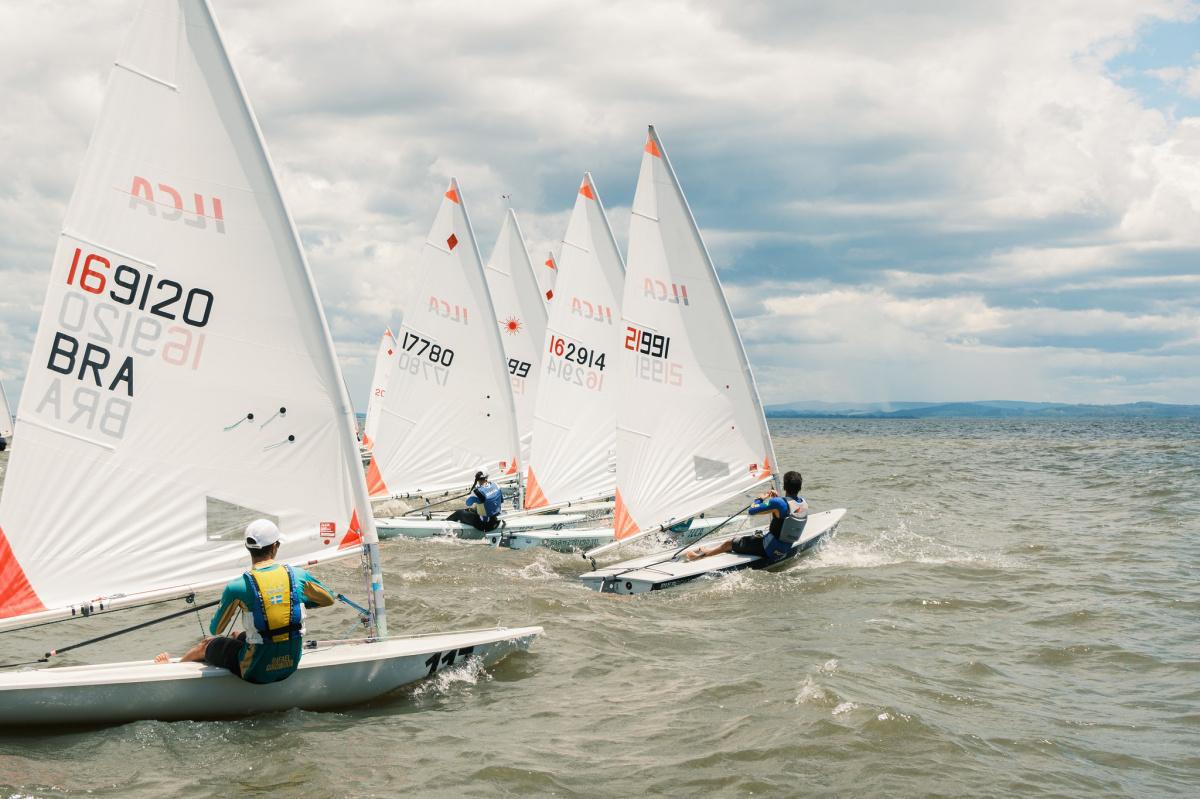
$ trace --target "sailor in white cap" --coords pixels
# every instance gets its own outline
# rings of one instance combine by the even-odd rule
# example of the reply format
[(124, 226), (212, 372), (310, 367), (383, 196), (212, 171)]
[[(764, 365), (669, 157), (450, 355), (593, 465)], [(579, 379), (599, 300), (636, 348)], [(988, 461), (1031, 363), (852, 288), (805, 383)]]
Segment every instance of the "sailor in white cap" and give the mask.
[[(251, 569), (226, 585), (219, 607), (210, 624), (211, 637), (202, 640), (181, 657), (180, 661), (202, 661), (210, 665), (226, 668), (248, 682), (269, 683), (284, 679), (298, 668), (302, 652), (304, 609), (328, 606), (334, 604), (334, 593), (304, 569), (274, 562), (283, 539), (278, 526), (269, 519), (256, 519), (246, 527), (244, 541), (251, 558)], [(239, 612), (246, 612), (247, 630), (235, 636), (222, 635)], [(156, 662), (168, 662), (171, 657), (165, 652), (156, 657)]]

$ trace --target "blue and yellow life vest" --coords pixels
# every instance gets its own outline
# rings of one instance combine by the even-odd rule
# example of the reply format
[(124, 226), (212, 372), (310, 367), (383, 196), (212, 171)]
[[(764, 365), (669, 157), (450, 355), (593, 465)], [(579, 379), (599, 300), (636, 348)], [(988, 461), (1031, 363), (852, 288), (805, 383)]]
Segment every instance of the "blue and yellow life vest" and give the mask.
[(246, 572), (243, 576), (248, 592), (253, 600), (251, 609), (254, 627), (264, 642), (286, 643), (303, 632), (303, 610), (304, 600), (291, 566), (284, 564), (282, 569), (271, 568)]

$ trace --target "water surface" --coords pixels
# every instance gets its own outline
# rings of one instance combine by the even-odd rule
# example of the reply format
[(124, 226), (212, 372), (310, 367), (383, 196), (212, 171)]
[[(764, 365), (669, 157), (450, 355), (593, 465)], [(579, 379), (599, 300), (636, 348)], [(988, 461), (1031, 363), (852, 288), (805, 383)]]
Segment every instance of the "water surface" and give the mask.
[[(771, 423), (781, 465), (805, 472), (807, 498), (815, 508), (850, 508), (835, 540), (788, 572), (739, 574), (641, 598), (599, 596), (570, 580), (586, 567), (580, 558), (547, 552), (510, 552), (457, 541), (400, 541), (384, 545), (391, 625), (418, 633), (493, 624), (543, 624), (547, 633), (528, 654), (514, 656), (489, 672), (458, 668), (373, 706), (337, 713), (292, 712), (235, 722), (145, 722), (97, 730), (0, 737), (0, 793), (6, 796), (392, 796), (400, 794), (489, 796), (622, 794), (747, 796), (834, 795), (1113, 796), (1196, 795), (1200, 769), (1200, 422), (1171, 420), (1031, 421), (786, 420)], [(0, 636), (0, 660), (19, 659), (153, 615), (140, 610)], [(81, 649), (70, 664), (128, 658), (187, 647), (200, 632), (196, 619)], [(339, 637), (353, 627), (350, 613), (331, 609), (310, 616), (311, 633)], [(359, 597), (362, 585), (350, 563), (319, 570), (339, 589)]]

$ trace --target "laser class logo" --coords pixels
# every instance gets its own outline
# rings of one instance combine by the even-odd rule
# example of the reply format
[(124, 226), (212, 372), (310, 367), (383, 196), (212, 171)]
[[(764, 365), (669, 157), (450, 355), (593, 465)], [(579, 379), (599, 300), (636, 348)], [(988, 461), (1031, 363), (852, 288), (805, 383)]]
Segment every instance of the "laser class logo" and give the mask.
[(214, 196), (208, 199), (207, 205), (205, 196), (199, 193), (193, 192), (191, 198), (191, 209), (184, 206), (184, 195), (177, 189), (169, 184), (159, 183), (152, 186), (151, 181), (144, 177), (135, 175), (128, 193), (130, 197), (129, 208), (144, 208), (153, 216), (161, 215), (164, 220), (172, 222), (182, 219), (186, 225), (199, 229), (206, 229), (211, 221), (217, 233), (225, 234), (225, 223), (221, 198)]

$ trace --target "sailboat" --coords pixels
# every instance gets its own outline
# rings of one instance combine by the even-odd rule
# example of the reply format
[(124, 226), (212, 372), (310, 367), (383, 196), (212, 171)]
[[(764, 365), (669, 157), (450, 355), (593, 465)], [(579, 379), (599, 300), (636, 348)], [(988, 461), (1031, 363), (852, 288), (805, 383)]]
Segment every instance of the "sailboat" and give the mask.
[(369, 451), (376, 436), (384, 398), (386, 394), (386, 383), (390, 365), (395, 355), (396, 341), (390, 328), (385, 328), (379, 343), (365, 418), (363, 426), (363, 444)]
[[(781, 494), (774, 451), (754, 378), (739, 334), (711, 260), (659, 137), (651, 126), (646, 142), (631, 214), (628, 270), (622, 308), (625, 345), (614, 371), (622, 401), (618, 409), (615, 541), (585, 553), (590, 559), (618, 545), (657, 532), (769, 483)], [(713, 572), (766, 565), (751, 556), (722, 555), (691, 561), (677, 560), (673, 550), (581, 575), (585, 584), (602, 591), (637, 593), (673, 585)], [(789, 554), (798, 554), (832, 533), (845, 511), (841, 509), (810, 515), (803, 535)], [(775, 565), (790, 565), (791, 556)]]
[(12, 416), (9, 403), (2, 384), (0, 384), (0, 451), (4, 451), (7, 447), (11, 440), (13, 431)]
[[(437, 497), (432, 505), (463, 504), (477, 470), (485, 471), (498, 482), (517, 482), (520, 446), (509, 369), (476, 241), (459, 184), (453, 178), (446, 189), (410, 285), (403, 287), (408, 298), (401, 327), (396, 334), (397, 352), (390, 365), (367, 471), (367, 484), (373, 500)], [(380, 536), (428, 537), (436, 534), (480, 538), (474, 527), (421, 512), (420, 516), (376, 517)], [(583, 518), (516, 518), (510, 522), (515, 529), (563, 526)]]
[(280, 559), (298, 565), (357, 555), (362, 560), (369, 635), (357, 641), (310, 642), (297, 672), (282, 682), (260, 687), (202, 663), (137, 661), (0, 673), (0, 726), (114, 723), (141, 719), (224, 718), (293, 708), (328, 709), (373, 699), (469, 657), (490, 663), (529, 644), (542, 629), (531, 627), (397, 638), (389, 637), (379, 547), (357, 449), (353, 414), (315, 287), (255, 120), (206, 0), (146, 0), (117, 61), (61, 232), (19, 411), (24, 445), (13, 452), (0, 502), (0, 630), (24, 627), (81, 618), (197, 594), (236, 578), (249, 565), (236, 517), (274, 519), (285, 535)]
[(554, 269), (558, 275), (542, 350), (544, 367), (533, 416), (532, 446), (526, 473), (525, 510), (534, 511), (611, 498), (615, 485), (613, 470), (617, 394), (611, 377), (625, 268), (592, 175), (585, 173), (576, 195), (574, 208), (564, 238), (561, 256)]
[(547, 323), (547, 305), (536, 278), (514, 210), (509, 207), (496, 243), (485, 269), (487, 284), (501, 337), (512, 388), (520, 447), (520, 463), (528, 462), (535, 399), (542, 370), (543, 346)]

